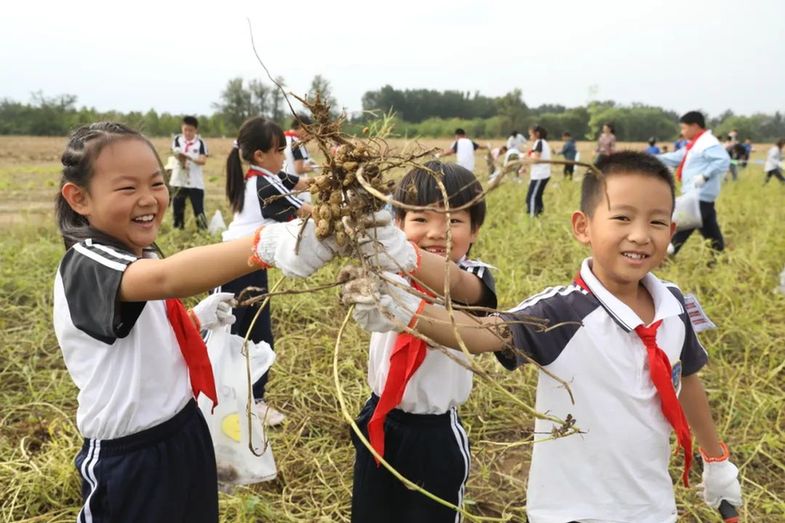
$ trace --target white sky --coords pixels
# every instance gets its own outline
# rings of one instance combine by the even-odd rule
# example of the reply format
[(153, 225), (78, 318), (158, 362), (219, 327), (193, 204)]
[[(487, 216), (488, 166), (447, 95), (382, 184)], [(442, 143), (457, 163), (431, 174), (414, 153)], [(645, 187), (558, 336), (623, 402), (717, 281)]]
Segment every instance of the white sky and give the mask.
[(785, 111), (785, 0), (694, 0), (690, 1), (582, 0), (481, 2), (465, 0), (438, 1), (416, 0), (330, 2), (309, 0), (182, 2), (135, 0), (125, 1), (5, 1), (0, 16), (0, 96), (28, 102), (32, 91), (43, 90), (45, 95), (76, 94), (80, 105), (125, 111), (153, 109), (175, 113), (210, 113), (228, 79), (263, 77), (250, 46), (246, 17), (250, 18), (259, 51), (273, 74), (284, 76), (291, 91), (305, 93), (314, 74), (322, 74), (330, 81), (340, 106), (359, 111), (363, 92), (389, 84), (397, 88), (460, 89), (495, 96), (520, 87), (529, 106), (555, 102), (569, 106), (583, 104), (591, 98), (660, 105), (681, 112), (699, 107), (714, 115), (729, 107), (737, 113)]

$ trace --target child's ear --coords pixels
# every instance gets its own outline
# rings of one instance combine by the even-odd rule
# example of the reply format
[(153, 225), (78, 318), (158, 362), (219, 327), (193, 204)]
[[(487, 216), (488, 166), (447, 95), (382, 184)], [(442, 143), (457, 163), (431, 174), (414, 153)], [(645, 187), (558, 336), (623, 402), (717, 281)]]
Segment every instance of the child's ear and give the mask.
[(69, 182), (64, 184), (61, 190), (61, 194), (71, 208), (77, 213), (84, 216), (89, 216), (90, 211), (89, 204), (89, 196), (84, 188)]
[(676, 227), (677, 227), (676, 223), (672, 221), (670, 227), (670, 235), (671, 239), (672, 239), (676, 232)]
[(264, 163), (265, 157), (265, 153), (258, 149), (253, 152), (252, 158), (253, 164), (258, 165)]
[(572, 230), (574, 237), (581, 243), (585, 245), (590, 245), (590, 234), (589, 219), (587, 215), (581, 211), (579, 210), (573, 212), (572, 217), (571, 215)]

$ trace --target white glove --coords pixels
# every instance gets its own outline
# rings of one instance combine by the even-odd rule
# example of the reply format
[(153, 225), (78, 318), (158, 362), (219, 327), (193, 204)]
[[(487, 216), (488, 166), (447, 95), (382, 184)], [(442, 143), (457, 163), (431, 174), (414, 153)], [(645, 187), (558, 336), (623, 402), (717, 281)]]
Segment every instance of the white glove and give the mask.
[(309, 219), (303, 231), (299, 246), (299, 255), (294, 252), (300, 230), (302, 226), (302, 218), (293, 221), (265, 225), (261, 233), (259, 242), (256, 248), (257, 255), (267, 264), (281, 269), (284, 275), (304, 278), (310, 275), (331, 260), (338, 251), (337, 245), (333, 237), (321, 240), (316, 237), (314, 220)]
[(215, 293), (202, 300), (193, 308), (193, 312), (198, 319), (202, 329), (210, 330), (234, 324), (236, 319), (232, 312), (232, 302), (234, 299), (234, 293)]
[(704, 460), (702, 477), (703, 483), (698, 487), (702, 489), (702, 494), (706, 503), (713, 508), (718, 508), (722, 500), (725, 500), (735, 507), (740, 507), (742, 504), (741, 487), (738, 479), (738, 468), (726, 458), (725, 460), (712, 462)]
[[(399, 275), (389, 272), (384, 272), (381, 278), (369, 273), (351, 280), (344, 284), (341, 293), (343, 303), (349, 305), (354, 304), (353, 319), (366, 331), (375, 332), (403, 331), (405, 327), (409, 326), (413, 318), (420, 310), (424, 302), (420, 297), (408, 291), (413, 291), (407, 281)], [(359, 269), (353, 267), (348, 269), (359, 272)]]
[(704, 186), (706, 182), (707, 181), (705, 177), (701, 175), (697, 175), (693, 180), (694, 187), (696, 188), (700, 188)]
[(364, 234), (358, 238), (358, 243), (360, 254), (370, 265), (378, 267), (385, 271), (409, 273), (417, 269), (419, 264), (419, 254), (414, 244), (407, 240), (405, 233), (392, 223), (392, 217), (388, 211), (379, 211), (373, 214), (373, 226), (366, 229)]

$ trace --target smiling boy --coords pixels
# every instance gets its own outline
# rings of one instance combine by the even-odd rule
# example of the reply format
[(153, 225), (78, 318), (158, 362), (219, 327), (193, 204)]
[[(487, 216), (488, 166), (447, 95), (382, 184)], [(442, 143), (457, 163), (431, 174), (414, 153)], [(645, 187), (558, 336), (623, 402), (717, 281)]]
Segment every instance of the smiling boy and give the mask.
[[(662, 262), (675, 228), (671, 218), (674, 202), (674, 181), (668, 169), (656, 159), (641, 152), (621, 152), (604, 157), (597, 166), (602, 176), (587, 175), (583, 180), (580, 209), (571, 215), (574, 238), (589, 248), (592, 257), (585, 259), (571, 285), (549, 288), (527, 299), (508, 312), (477, 320), (456, 312), (460, 336), (471, 353), (493, 352), (505, 367), (512, 370), (531, 360), (542, 366), (538, 379), (536, 409), (564, 419), (571, 413), (584, 433), (534, 445), (527, 492), (527, 512), (530, 523), (601, 522), (670, 523), (678, 520), (672, 482), (669, 475), (670, 433), (674, 429), (685, 456), (683, 479), (686, 485), (692, 452), (691, 427), (699, 443), (704, 462), (704, 500), (715, 509), (723, 499), (738, 507), (742, 501), (737, 469), (730, 461), (727, 446), (718, 438), (698, 372), (708, 357), (696, 336), (686, 311), (683, 295), (675, 285), (663, 282), (650, 272)], [(382, 284), (383, 307), (354, 298), (348, 286), (345, 301), (356, 302), (355, 319), (367, 329), (376, 325), (369, 317), (388, 319), (385, 327), (397, 330), (413, 323), (417, 331), (447, 347), (459, 347), (446, 310), (400, 290), (396, 285)], [(532, 316), (545, 319), (556, 328), (544, 331), (520, 321)], [(555, 426), (550, 420), (536, 419), (536, 434), (550, 434)], [(575, 399), (574, 405), (562, 385), (544, 371), (568, 381)]]

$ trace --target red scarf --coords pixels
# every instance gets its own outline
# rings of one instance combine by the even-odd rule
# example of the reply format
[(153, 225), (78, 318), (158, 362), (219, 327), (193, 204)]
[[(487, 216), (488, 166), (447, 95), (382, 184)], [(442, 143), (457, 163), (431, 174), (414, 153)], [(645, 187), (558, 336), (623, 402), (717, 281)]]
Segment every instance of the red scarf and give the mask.
[(182, 354), (187, 366), (194, 397), (198, 397), (200, 392), (213, 401), (213, 410), (218, 403), (212, 367), (208, 355), (206, 346), (185, 308), (180, 300), (174, 298), (165, 300), (167, 317), (177, 339)]
[(270, 173), (265, 170), (261, 170), (261, 168), (253, 169), (255, 168), (251, 168), (246, 172), (245, 176), (245, 180), (247, 180), (253, 177), (260, 176), (271, 176), (271, 173)]
[(676, 177), (678, 181), (682, 181), (682, 173), (683, 167), (686, 161), (688, 154), (691, 149), (695, 144), (701, 135), (705, 133), (705, 130), (701, 130), (694, 138), (686, 143), (685, 148), (685, 154), (677, 168), (676, 173)]
[[(634, 330), (644, 344), (647, 351), (650, 376), (660, 398), (662, 413), (673, 428), (679, 445), (684, 450), (685, 464), (682, 479), (685, 486), (689, 486), (688, 478), (692, 460), (692, 438), (690, 428), (672, 382), (672, 369), (666, 353), (656, 344), (656, 332), (663, 320), (659, 320), (647, 327), (641, 324)], [(574, 282), (587, 292), (592, 293), (579, 273)]]
[[(425, 341), (409, 333), (401, 332), (397, 337), (392, 351), (390, 355), (390, 363), (384, 388), (370, 420), (368, 424), (368, 431), (370, 443), (380, 456), (384, 457), (384, 424), (388, 413), (400, 404), (408, 382), (423, 362), (426, 355), (427, 345)], [(432, 296), (433, 294), (425, 290), (415, 282), (412, 282), (412, 288)], [(423, 300), (412, 319), (412, 323), (416, 321), (417, 316), (425, 305)], [(376, 459), (377, 467), (381, 464)]]
[(283, 132), (286, 137), (299, 138), (297, 132), (297, 131), (292, 130), (288, 130)]

